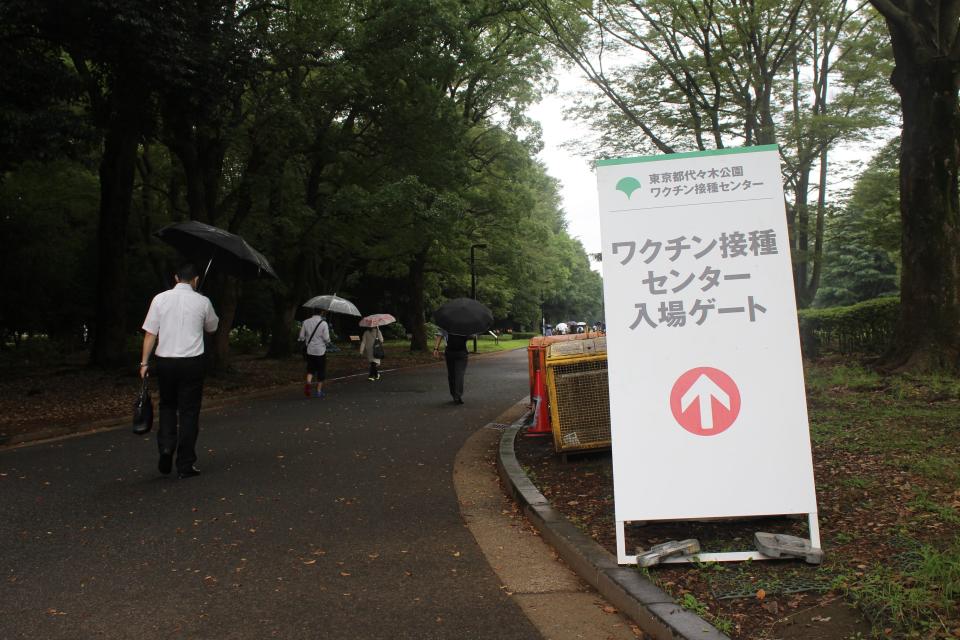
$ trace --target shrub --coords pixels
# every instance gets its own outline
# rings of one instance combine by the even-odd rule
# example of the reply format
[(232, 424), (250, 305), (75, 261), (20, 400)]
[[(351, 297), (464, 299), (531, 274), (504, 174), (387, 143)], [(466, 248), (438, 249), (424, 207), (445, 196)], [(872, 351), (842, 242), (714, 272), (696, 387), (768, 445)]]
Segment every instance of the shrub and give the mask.
[(254, 352), (260, 348), (261, 342), (259, 333), (243, 326), (239, 326), (230, 331), (230, 348), (238, 353), (245, 354), (249, 354)]
[(514, 340), (528, 340), (532, 338), (540, 335), (539, 333), (529, 332), (513, 332), (512, 336)]
[(13, 349), (3, 350), (3, 365), (41, 365), (45, 366), (57, 364), (63, 359), (62, 349), (46, 335), (23, 335)]
[(884, 297), (858, 303), (850, 306), (819, 309), (806, 309), (799, 311), (798, 315), (801, 338), (804, 354), (810, 357), (816, 357), (823, 350), (830, 350), (845, 354), (854, 353), (880, 353), (886, 348), (894, 332), (899, 314), (899, 297)]
[(399, 322), (393, 322), (395, 323), (380, 327), (380, 328), (385, 340), (402, 340), (406, 338), (407, 332), (404, 326)]

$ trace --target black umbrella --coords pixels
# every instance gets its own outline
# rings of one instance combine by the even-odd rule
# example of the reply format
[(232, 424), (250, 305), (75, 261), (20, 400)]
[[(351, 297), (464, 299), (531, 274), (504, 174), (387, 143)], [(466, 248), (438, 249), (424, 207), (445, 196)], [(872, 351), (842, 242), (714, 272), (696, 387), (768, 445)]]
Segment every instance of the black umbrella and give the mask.
[(267, 275), (278, 278), (268, 261), (263, 255), (252, 247), (240, 236), (210, 225), (196, 221), (187, 221), (166, 226), (155, 233), (157, 237), (176, 248), (191, 260), (204, 267), (204, 277), (214, 263), (221, 272), (247, 279)]
[(484, 305), (470, 298), (458, 298), (446, 302), (434, 312), (434, 319), (439, 326), (451, 334), (465, 336), (486, 332), (493, 323), (493, 316), (491, 311)]

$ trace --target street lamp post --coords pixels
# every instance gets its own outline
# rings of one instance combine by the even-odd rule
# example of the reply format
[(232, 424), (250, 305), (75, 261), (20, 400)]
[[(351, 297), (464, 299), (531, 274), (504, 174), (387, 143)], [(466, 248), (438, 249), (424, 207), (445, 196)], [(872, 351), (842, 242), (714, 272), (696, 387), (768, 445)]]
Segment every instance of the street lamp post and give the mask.
[[(486, 249), (487, 245), (485, 244), (472, 244), (470, 248), (471, 287), (471, 297), (475, 300), (477, 299), (476, 292), (476, 280), (475, 257), (475, 249)], [(473, 352), (477, 354), (477, 338), (474, 334), (473, 343)]]

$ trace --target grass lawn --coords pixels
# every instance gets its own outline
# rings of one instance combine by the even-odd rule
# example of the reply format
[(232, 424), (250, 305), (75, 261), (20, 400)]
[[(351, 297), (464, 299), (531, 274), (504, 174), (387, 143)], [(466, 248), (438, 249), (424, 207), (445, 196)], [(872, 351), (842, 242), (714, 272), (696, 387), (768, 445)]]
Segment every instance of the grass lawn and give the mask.
[[(478, 336), (477, 345), (477, 353), (486, 353), (511, 350), (523, 348), (527, 348), (529, 341), (528, 339), (520, 339), (514, 340), (508, 333), (499, 338), (499, 344), (495, 341), (493, 337), (488, 335), (482, 336)], [(472, 354), (473, 349), (471, 340), (467, 346)]]
[[(807, 368), (808, 399), (815, 456), (822, 462), (818, 469), (818, 497), (830, 511), (821, 506), (821, 518), (833, 534), (827, 542), (840, 557), (828, 564), (834, 587), (844, 593), (863, 610), (878, 632), (891, 637), (960, 637), (960, 432), (960, 379), (934, 376), (884, 376), (862, 367), (842, 364), (820, 364)], [(870, 559), (866, 564), (850, 561), (862, 555)]]

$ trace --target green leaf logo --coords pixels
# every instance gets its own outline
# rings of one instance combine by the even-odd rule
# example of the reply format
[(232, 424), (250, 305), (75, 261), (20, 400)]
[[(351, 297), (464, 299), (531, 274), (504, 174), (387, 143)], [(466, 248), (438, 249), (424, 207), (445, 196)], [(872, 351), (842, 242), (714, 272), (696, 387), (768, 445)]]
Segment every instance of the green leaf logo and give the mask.
[(620, 179), (616, 185), (616, 189), (624, 193), (630, 200), (632, 193), (641, 188), (640, 182), (635, 177), (625, 177)]

